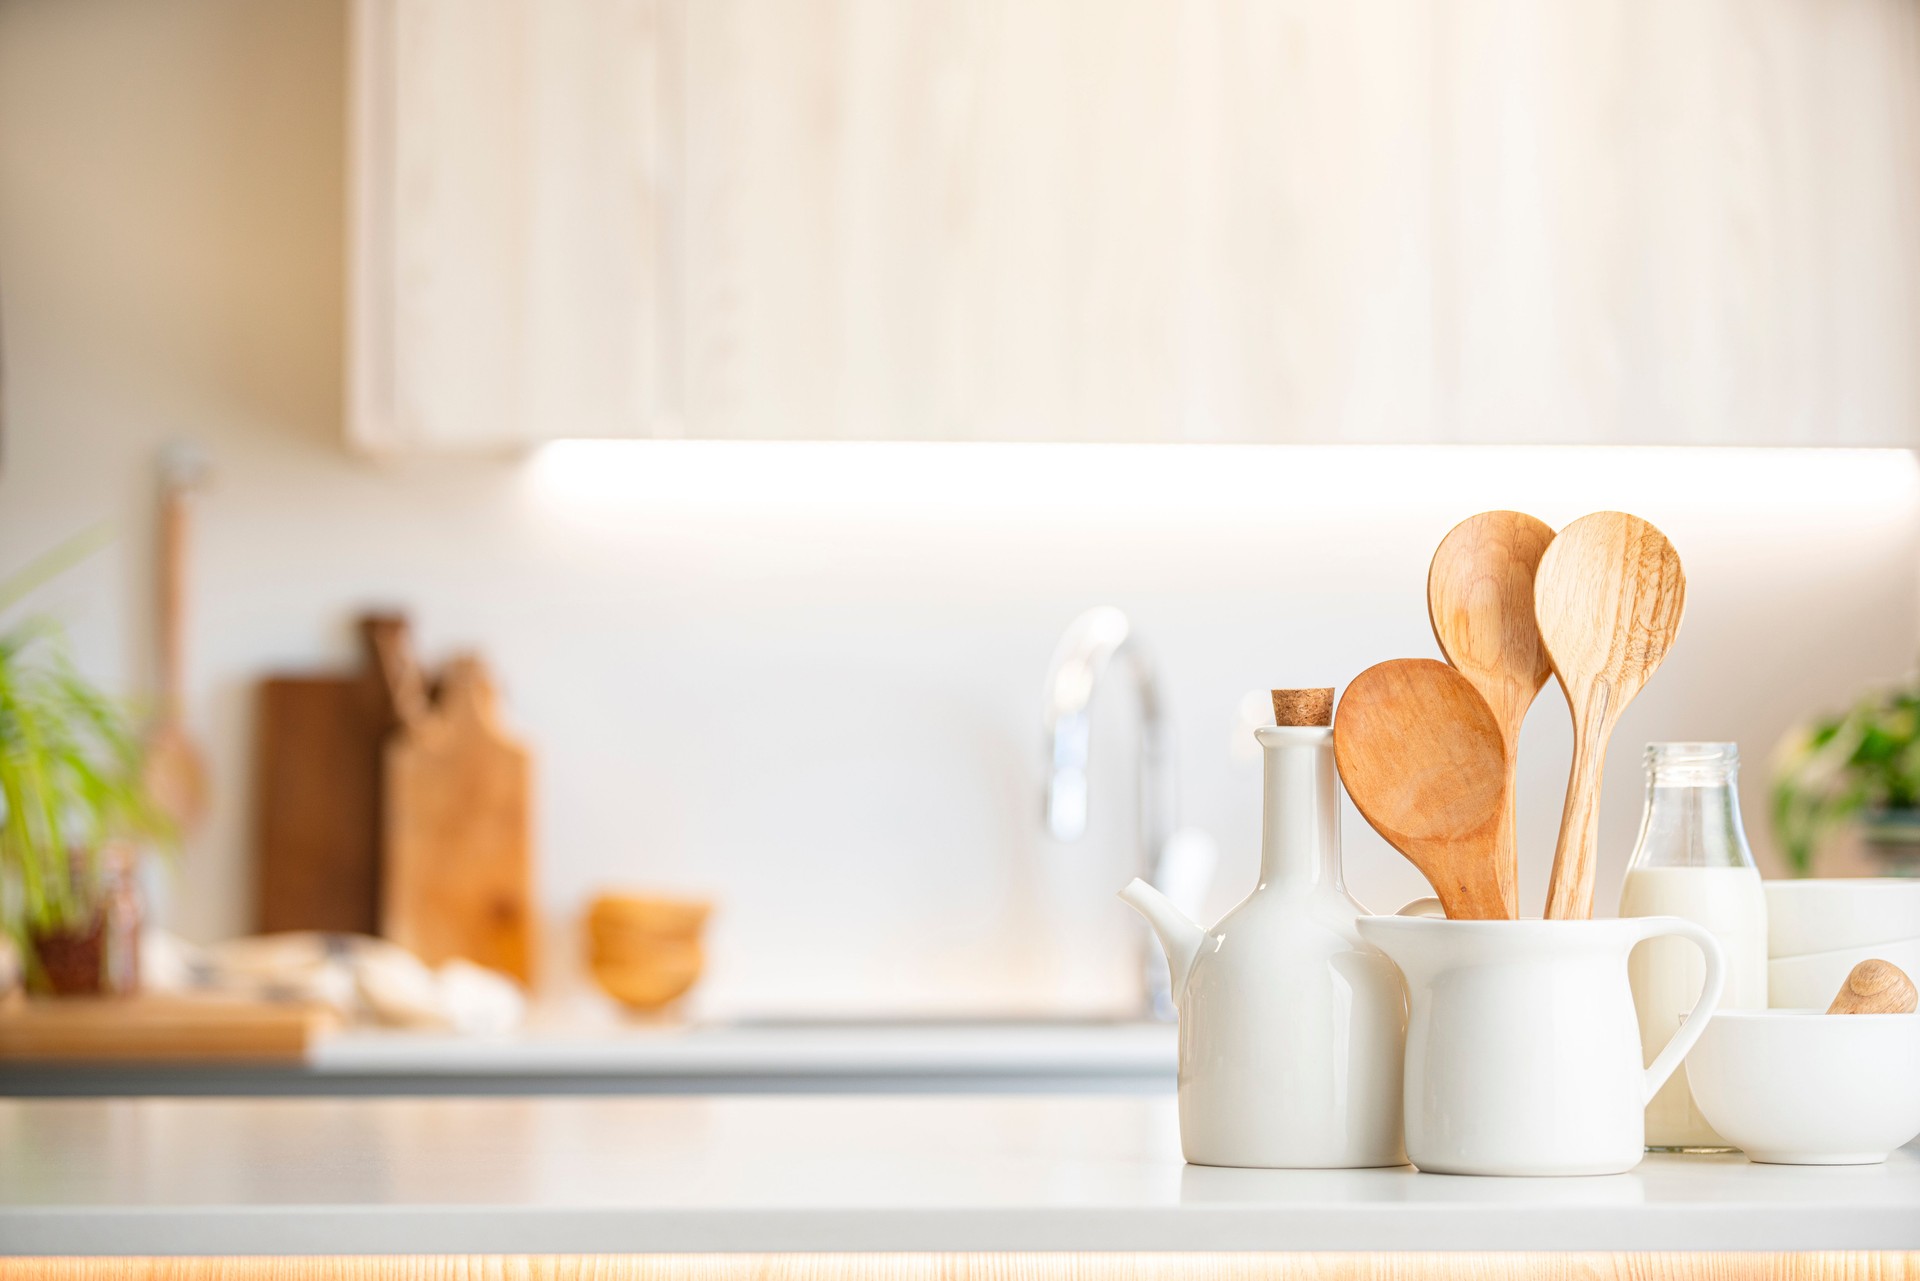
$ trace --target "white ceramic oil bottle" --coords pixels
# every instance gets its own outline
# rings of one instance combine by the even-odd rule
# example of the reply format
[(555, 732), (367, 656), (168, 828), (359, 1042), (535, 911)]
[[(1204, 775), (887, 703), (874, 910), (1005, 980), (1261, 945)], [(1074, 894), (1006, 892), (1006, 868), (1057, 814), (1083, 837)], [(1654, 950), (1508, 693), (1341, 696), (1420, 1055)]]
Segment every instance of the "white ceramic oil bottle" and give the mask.
[[(1625, 877), (1619, 912), (1621, 917), (1678, 916), (1713, 932), (1725, 955), (1726, 979), (1721, 1010), (1767, 1007), (1767, 925), (1764, 892), (1743, 828), (1736, 787), (1738, 754), (1734, 743), (1650, 743), (1646, 755), (1648, 792), (1639, 838)], [(1629, 959), (1629, 975), (1640, 1024), (1643, 1060), (1649, 1062), (1673, 1036), (1701, 991), (1705, 966), (1698, 949), (1678, 938), (1658, 938), (1639, 943)], [(1647, 1105), (1645, 1143), (1653, 1151), (1730, 1151), (1695, 1106), (1684, 1070), (1673, 1074)]]
[(1371, 1167), (1403, 1164), (1402, 1077), (1406, 990), (1393, 963), (1360, 938), (1354, 922), (1365, 911), (1345, 892), (1341, 870), (1337, 781), (1330, 726), (1333, 690), (1274, 691), (1277, 725), (1255, 731), (1263, 752), (1263, 830), (1259, 884), (1210, 931), (1193, 924), (1156, 890), (1136, 878), (1120, 896), (1147, 917), (1167, 951), (1179, 1015), (1179, 1111), (1184, 1155), (1194, 1165), (1297, 1168)]

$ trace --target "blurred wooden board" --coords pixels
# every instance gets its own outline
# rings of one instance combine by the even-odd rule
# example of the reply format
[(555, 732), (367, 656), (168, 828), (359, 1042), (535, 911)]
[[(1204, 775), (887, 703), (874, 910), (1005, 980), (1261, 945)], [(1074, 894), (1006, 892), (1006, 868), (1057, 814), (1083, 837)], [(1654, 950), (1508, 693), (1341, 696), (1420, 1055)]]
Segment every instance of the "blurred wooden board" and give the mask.
[(0, 1006), (0, 1062), (68, 1061), (300, 1063), (307, 1059), (313, 1041), (334, 1022), (332, 1014), (313, 1006), (206, 998), (139, 996), (124, 998), (65, 998), (20, 1001)]
[(385, 830), (381, 933), (433, 965), (458, 957), (530, 981), (532, 974), (534, 918), (531, 879), (531, 768), (528, 750), (507, 736), (496, 719), (490, 682), (478, 658), (463, 658), (450, 663), (431, 703), (408, 717), (386, 750)]
[(255, 741), (257, 930), (263, 933), (309, 930), (375, 934), (379, 923), (382, 752), (397, 722), (393, 698), (375, 654), (389, 635), (404, 647), (404, 621), (389, 617), (368, 617), (361, 624), (368, 651), (364, 669), (352, 674), (269, 677), (260, 683)]
[(377, 927), (380, 755), (383, 731), (368, 685), (354, 677), (275, 677), (260, 682), (256, 739), (257, 930), (266, 933), (308, 929), (371, 934)]

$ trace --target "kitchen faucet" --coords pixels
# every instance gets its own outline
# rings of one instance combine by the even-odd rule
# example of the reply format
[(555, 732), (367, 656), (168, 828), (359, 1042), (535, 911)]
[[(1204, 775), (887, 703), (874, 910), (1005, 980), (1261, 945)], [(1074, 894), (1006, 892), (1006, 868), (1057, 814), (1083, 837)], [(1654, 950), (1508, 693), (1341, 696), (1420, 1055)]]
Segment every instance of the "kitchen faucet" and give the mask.
[[(1053, 653), (1045, 686), (1045, 724), (1048, 758), (1044, 816), (1049, 834), (1058, 841), (1071, 842), (1082, 837), (1087, 827), (1091, 699), (1106, 673), (1116, 663), (1130, 675), (1138, 696), (1141, 722), (1137, 766), (1138, 822), (1137, 874), (1165, 887), (1170, 881), (1203, 882), (1211, 874), (1212, 844), (1202, 833), (1175, 832), (1172, 764), (1167, 723), (1156, 672), (1139, 645), (1126, 615), (1116, 607), (1100, 606), (1082, 613), (1067, 629)], [(1153, 1017), (1168, 1021), (1176, 1016), (1165, 957), (1150, 937), (1141, 937), (1140, 963), (1148, 1009)]]

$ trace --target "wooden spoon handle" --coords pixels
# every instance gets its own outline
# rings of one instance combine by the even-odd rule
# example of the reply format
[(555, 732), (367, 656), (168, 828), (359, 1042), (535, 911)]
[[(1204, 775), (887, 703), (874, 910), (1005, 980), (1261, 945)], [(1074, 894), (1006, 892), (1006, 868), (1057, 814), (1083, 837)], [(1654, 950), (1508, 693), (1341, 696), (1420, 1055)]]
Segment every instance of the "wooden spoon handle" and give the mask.
[(1915, 986), (1905, 973), (1890, 962), (1877, 958), (1864, 961), (1855, 966), (1828, 1009), (1828, 1014), (1850, 1014), (1873, 1013), (1909, 1014), (1914, 1012), (1918, 1003)]
[(1597, 845), (1598, 808), (1608, 728), (1576, 720), (1574, 754), (1552, 868), (1545, 915), (1549, 919), (1586, 919), (1591, 917)]
[(168, 485), (161, 494), (157, 565), (158, 698), (160, 718), (168, 724), (177, 724), (181, 718), (184, 698), (184, 660), (185, 580), (189, 515), (183, 490)]
[(1505, 908), (1505, 919), (1518, 919), (1518, 860), (1515, 804), (1517, 761), (1513, 752), (1509, 747), (1506, 764), (1506, 799), (1495, 838), (1494, 874)]

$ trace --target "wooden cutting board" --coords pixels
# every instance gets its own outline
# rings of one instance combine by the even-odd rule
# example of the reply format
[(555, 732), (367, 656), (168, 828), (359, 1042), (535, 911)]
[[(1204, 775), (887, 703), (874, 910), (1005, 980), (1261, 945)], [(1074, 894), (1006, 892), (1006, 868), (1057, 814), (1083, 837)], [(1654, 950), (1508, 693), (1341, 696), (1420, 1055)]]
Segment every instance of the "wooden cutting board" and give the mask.
[(433, 695), (405, 719), (386, 748), (381, 933), (433, 965), (457, 956), (528, 981), (532, 978), (534, 918), (531, 879), (531, 769), (529, 753), (499, 725), (490, 679), (479, 658), (465, 657), (449, 663)]
[(308, 1057), (313, 1042), (335, 1022), (330, 1014), (313, 1006), (205, 998), (143, 996), (127, 998), (62, 998), (20, 1001), (0, 1007), (0, 1061), (245, 1062), (300, 1063)]
[(365, 654), (359, 671), (335, 675), (268, 677), (259, 686), (255, 743), (257, 928), (262, 932), (313, 930), (374, 934), (379, 923), (383, 750), (400, 718), (380, 655), (405, 649), (406, 622), (398, 616), (374, 615), (360, 621)]

